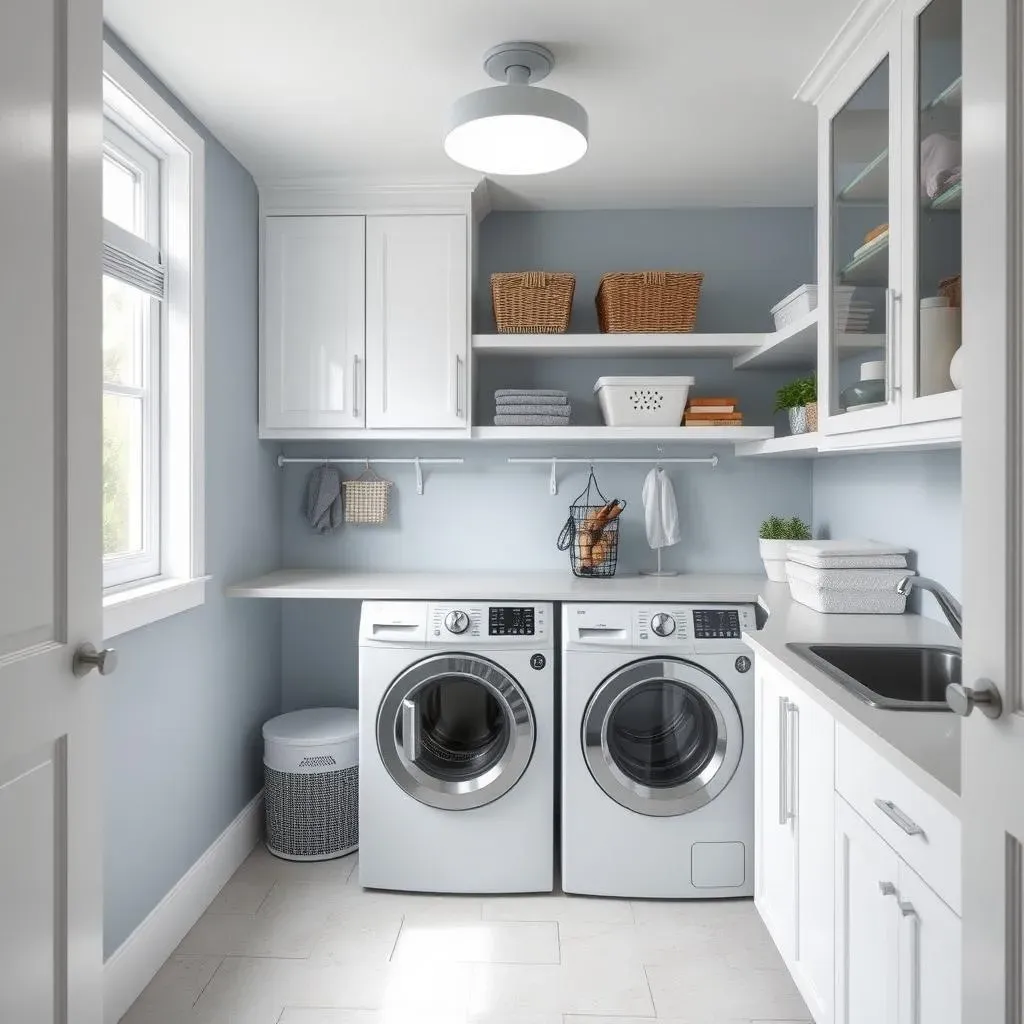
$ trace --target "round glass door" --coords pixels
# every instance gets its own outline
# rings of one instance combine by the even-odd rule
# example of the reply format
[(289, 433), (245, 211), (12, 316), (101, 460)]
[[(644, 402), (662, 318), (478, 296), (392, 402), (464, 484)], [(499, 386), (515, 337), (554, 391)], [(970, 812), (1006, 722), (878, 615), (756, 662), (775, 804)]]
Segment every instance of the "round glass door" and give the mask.
[(739, 764), (743, 741), (741, 720), (733, 698), (722, 682), (698, 666), (678, 659), (649, 659), (624, 667), (605, 679), (592, 696), (581, 725), (584, 756), (594, 779), (609, 797), (630, 810), (655, 817), (685, 814), (709, 803), (725, 788)]
[(473, 656), (439, 655), (417, 662), (396, 679), (382, 700), (377, 719), (378, 750), (391, 776), (402, 789), (422, 803), (444, 809), (459, 810), (483, 806), (508, 792), (523, 774), (531, 759), (535, 736), (533, 712), (525, 695), (509, 673), (489, 660)]

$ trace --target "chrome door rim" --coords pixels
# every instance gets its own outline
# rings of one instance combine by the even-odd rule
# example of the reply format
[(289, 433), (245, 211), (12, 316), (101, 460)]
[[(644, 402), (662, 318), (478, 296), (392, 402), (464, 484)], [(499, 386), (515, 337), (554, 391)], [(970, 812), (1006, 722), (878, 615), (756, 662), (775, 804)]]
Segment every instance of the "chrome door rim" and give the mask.
[[(728, 688), (702, 666), (679, 659), (649, 658), (622, 667), (603, 680), (590, 698), (581, 723), (582, 750), (591, 775), (606, 795), (625, 808), (648, 816), (673, 816), (688, 813), (710, 803), (725, 789), (738, 768), (743, 746), (743, 729), (739, 712)], [(675, 682), (704, 700), (714, 715), (717, 732), (716, 745), (711, 759), (697, 776), (673, 787), (654, 787), (645, 785), (627, 775), (614, 760), (607, 738), (608, 729), (615, 711), (624, 700), (642, 686), (657, 681)]]
[[(532, 758), (536, 733), (533, 713), (527, 697), (513, 677), (497, 664), (479, 656), (458, 654), (439, 654), (427, 658), (407, 668), (392, 682), (379, 706), (376, 726), (378, 751), (392, 779), (410, 796), (426, 805), (447, 810), (464, 810), (483, 806), (498, 799), (514, 787), (524, 773)], [(508, 724), (508, 742), (498, 761), (474, 778), (456, 780), (439, 779), (408, 758), (397, 733), (404, 702), (435, 681), (455, 676), (485, 687), (497, 701)]]

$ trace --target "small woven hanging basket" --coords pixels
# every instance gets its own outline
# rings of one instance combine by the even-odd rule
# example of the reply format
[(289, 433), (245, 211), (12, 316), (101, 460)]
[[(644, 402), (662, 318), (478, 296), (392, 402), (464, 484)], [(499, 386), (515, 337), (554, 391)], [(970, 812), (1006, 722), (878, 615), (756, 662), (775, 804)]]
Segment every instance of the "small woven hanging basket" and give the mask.
[(496, 328), (499, 333), (567, 333), (576, 279), (572, 273), (516, 272), (512, 273), (495, 273), (491, 275), (492, 301)]
[(386, 522), (389, 512), (389, 494), (392, 482), (378, 476), (369, 469), (357, 479), (343, 481), (344, 520), (348, 523), (378, 525)]
[(646, 271), (626, 273), (610, 273), (602, 276), (596, 298), (599, 325), (602, 333), (631, 333), (690, 332), (694, 329), (704, 273), (700, 272)]

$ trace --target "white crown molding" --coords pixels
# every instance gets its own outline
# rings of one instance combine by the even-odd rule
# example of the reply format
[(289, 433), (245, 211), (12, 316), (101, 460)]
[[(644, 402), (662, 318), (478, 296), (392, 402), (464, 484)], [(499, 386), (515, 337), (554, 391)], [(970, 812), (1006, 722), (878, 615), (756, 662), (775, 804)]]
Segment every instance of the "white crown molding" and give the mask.
[(341, 178), (294, 178), (262, 181), (258, 183), (263, 215), (298, 213), (315, 214), (433, 213), (463, 213), (473, 216), (484, 180), (436, 180), (389, 182), (372, 182)]
[(882, 17), (896, 0), (861, 0), (797, 90), (794, 98), (803, 102), (816, 103), (824, 91)]

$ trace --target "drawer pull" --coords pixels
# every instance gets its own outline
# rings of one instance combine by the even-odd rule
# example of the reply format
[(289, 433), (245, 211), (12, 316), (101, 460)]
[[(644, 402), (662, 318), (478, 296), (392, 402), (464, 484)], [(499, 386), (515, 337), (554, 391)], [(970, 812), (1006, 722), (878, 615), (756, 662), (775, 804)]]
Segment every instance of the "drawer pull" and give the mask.
[(918, 836), (925, 837), (925, 831), (905, 814), (891, 801), (876, 798), (874, 802), (877, 807), (909, 836)]
[(910, 967), (906, 998), (908, 1011), (906, 1017), (908, 1024), (921, 1024), (921, 968), (920, 964), (921, 952), (920, 918), (910, 901), (899, 900), (898, 905), (909, 934), (909, 943), (908, 956)]

